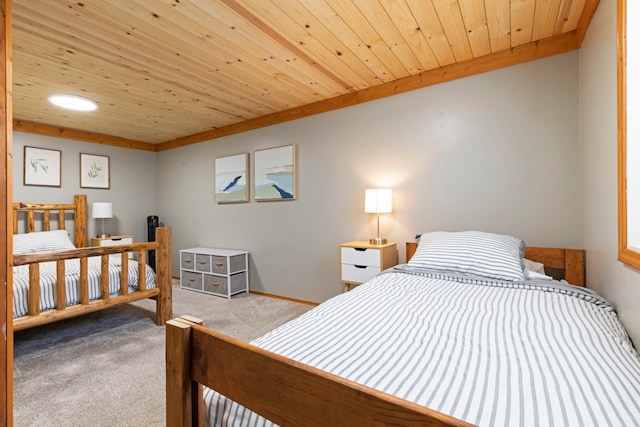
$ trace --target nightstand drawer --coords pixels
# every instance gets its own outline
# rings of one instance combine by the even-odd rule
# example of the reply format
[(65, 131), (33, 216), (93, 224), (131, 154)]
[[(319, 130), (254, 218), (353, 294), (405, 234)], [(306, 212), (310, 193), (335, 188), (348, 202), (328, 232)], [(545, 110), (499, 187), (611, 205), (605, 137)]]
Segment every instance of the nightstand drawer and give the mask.
[[(129, 244), (133, 244), (133, 236), (122, 235), (122, 236), (99, 237), (91, 239), (91, 246), (99, 246), (103, 247)], [(110, 258), (118, 262), (122, 259), (120, 254), (112, 254)], [(134, 259), (134, 252), (128, 252), (128, 259)]]
[(381, 271), (379, 267), (370, 266), (366, 266), (347, 264), (342, 264), (342, 272), (341, 277), (343, 282), (363, 283), (369, 280), (375, 276)]
[(387, 243), (380, 245), (375, 245), (365, 241), (353, 241), (340, 245), (341, 271), (341, 280), (345, 285), (345, 292), (349, 290), (351, 285), (356, 285), (366, 282), (381, 272), (397, 264), (397, 252), (395, 243)]
[(364, 266), (377, 267), (379, 271), (381, 258), (380, 253), (380, 249), (374, 248), (363, 248), (341, 247), (341, 260), (342, 264), (348, 264)]
[(110, 246), (128, 244), (132, 244), (133, 242), (133, 238), (131, 237), (121, 237), (113, 236), (115, 237), (107, 238), (102, 238), (98, 239), (99, 241), (99, 246)]

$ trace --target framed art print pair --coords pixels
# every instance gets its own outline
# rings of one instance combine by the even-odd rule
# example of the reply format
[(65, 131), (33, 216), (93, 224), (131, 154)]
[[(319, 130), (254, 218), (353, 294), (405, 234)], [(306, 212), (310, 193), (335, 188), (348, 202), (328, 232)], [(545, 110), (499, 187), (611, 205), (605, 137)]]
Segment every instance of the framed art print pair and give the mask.
[[(295, 200), (296, 196), (296, 145), (289, 145), (254, 151), (253, 178), (254, 200), (261, 201)], [(249, 153), (243, 153), (235, 155), (217, 158), (215, 162), (215, 200), (219, 203), (236, 203), (249, 201), (249, 184), (250, 180), (249, 165)]]

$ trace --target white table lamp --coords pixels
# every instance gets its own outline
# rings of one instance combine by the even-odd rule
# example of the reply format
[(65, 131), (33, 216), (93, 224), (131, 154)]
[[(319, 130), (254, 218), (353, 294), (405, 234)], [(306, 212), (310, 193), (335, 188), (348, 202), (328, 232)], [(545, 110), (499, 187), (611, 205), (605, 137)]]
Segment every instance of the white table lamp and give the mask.
[(103, 238), (109, 237), (111, 235), (105, 234), (105, 230), (104, 226), (105, 222), (105, 219), (111, 218), (113, 217), (112, 206), (112, 202), (94, 202), (92, 205), (92, 218), (97, 219), (102, 219), (102, 234), (96, 237)]
[(377, 213), (377, 237), (369, 239), (371, 244), (379, 245), (387, 243), (387, 238), (380, 238), (380, 213), (392, 213), (392, 189), (365, 189), (365, 213)]

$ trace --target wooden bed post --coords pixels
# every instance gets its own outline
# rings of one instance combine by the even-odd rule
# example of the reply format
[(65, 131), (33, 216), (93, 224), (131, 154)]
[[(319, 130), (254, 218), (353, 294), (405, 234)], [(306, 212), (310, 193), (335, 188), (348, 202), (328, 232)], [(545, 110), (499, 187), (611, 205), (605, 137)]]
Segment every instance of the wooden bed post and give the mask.
[(156, 285), (160, 290), (160, 294), (156, 299), (156, 324), (162, 326), (173, 316), (172, 309), (172, 269), (171, 246), (172, 242), (171, 229), (167, 227), (158, 227), (156, 230), (156, 240), (159, 244), (159, 248), (156, 252)]
[[(202, 397), (202, 386), (191, 379), (191, 362), (192, 358), (191, 349), (192, 322), (178, 318), (166, 321), (166, 426), (171, 427), (203, 426), (203, 413), (204, 403)], [(201, 324), (201, 319), (188, 319)]]
[(78, 194), (74, 196), (75, 209), (74, 218), (74, 243), (77, 248), (88, 247), (87, 230), (87, 198), (86, 194)]

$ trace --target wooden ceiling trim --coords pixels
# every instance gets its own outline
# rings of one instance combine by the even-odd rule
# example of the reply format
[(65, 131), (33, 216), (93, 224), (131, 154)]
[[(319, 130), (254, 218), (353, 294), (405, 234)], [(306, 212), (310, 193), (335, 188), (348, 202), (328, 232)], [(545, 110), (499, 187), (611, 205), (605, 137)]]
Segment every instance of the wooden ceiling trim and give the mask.
[(156, 151), (163, 151), (280, 123), (371, 101), (425, 87), (526, 62), (571, 51), (577, 49), (576, 31), (548, 38), (464, 62), (425, 72), (349, 94), (280, 112), (198, 134), (176, 139), (158, 144)]
[(394, 82), (358, 92), (359, 102), (365, 102), (429, 86), (518, 64), (566, 52), (577, 49), (576, 35), (574, 31), (517, 47), (441, 68), (399, 80)]
[(270, 38), (297, 56), (301, 58), (306, 62), (319, 70), (323, 74), (337, 83), (347, 91), (353, 91), (350, 85), (313, 59), (307, 53), (296, 46), (275, 30), (264, 22), (257, 16), (251, 12), (244, 6), (235, 0), (222, 0), (220, 1), (240, 15)]
[(138, 141), (102, 134), (43, 124), (24, 121), (13, 119), (13, 130), (23, 132), (73, 140), (134, 149), (148, 151), (156, 151), (157, 144), (154, 144)]
[(600, 0), (586, 0), (586, 2), (579, 20), (578, 25), (576, 29), (577, 35), (577, 41), (579, 46), (581, 45), (589, 25), (594, 14), (599, 4)]
[(432, 2), (421, 0), (405, 0), (413, 12), (415, 19), (426, 39), (435, 57), (438, 62), (439, 66), (443, 66), (451, 64), (455, 62), (455, 58), (452, 50), (450, 46), (443, 28), (439, 20)]
[(215, 129), (198, 134), (191, 135), (164, 142), (156, 145), (156, 151), (163, 151), (214, 139), (268, 126), (335, 110), (358, 104), (358, 97), (357, 93), (349, 93), (340, 96), (275, 113), (238, 123)]

